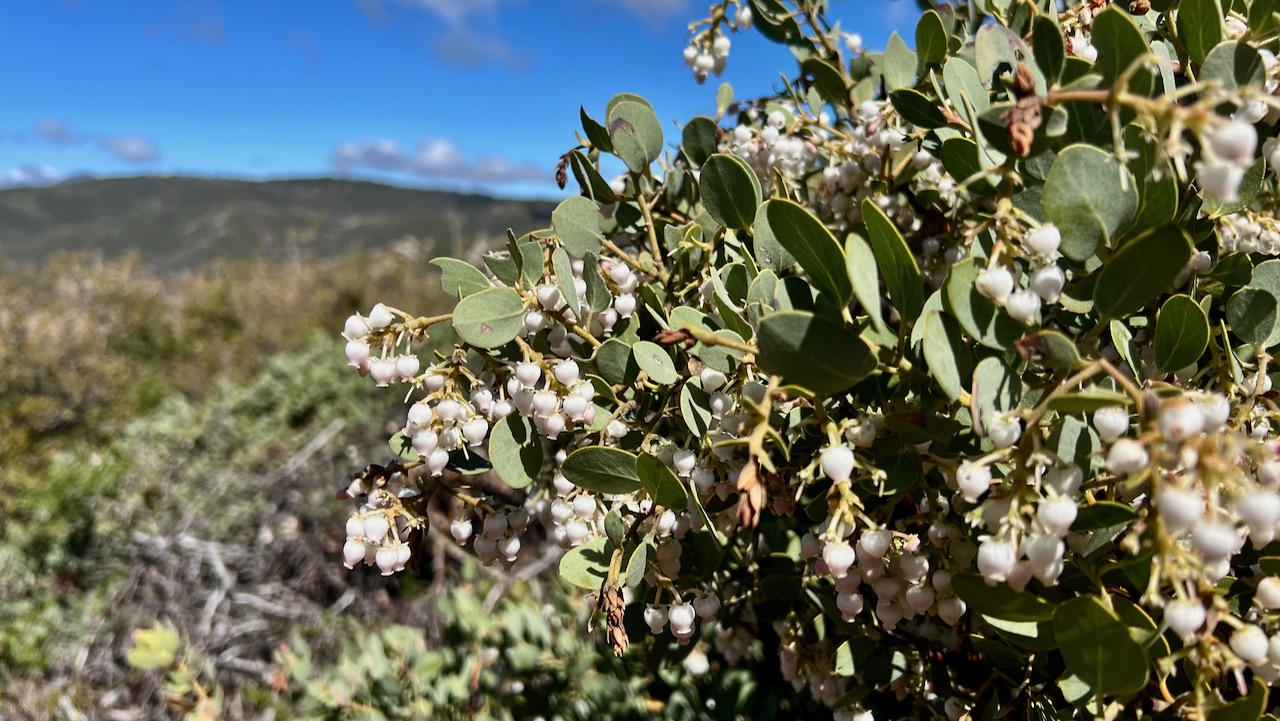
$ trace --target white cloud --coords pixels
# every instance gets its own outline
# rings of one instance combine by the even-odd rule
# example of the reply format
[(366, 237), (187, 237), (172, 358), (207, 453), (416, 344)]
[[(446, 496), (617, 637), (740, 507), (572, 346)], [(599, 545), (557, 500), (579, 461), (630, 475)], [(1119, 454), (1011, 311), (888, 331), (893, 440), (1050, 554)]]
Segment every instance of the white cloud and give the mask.
[(594, 0), (601, 4), (607, 3), (611, 5), (620, 6), (633, 14), (642, 22), (652, 27), (659, 26), (672, 17), (687, 13), (689, 8), (688, 0)]
[(41, 186), (55, 184), (69, 176), (65, 173), (48, 166), (25, 165), (0, 172), (0, 187)]
[(422, 141), (415, 153), (407, 153), (394, 141), (386, 139), (367, 140), (343, 143), (333, 151), (332, 161), (335, 171), (342, 175), (349, 175), (362, 170), (373, 170), (410, 175), (423, 178), (492, 183), (523, 182), (548, 182), (551, 176), (547, 170), (529, 163), (512, 163), (500, 157), (482, 157), (470, 160), (448, 139), (430, 138)]
[(33, 125), (32, 130), (45, 141), (56, 144), (79, 143), (82, 139), (72, 133), (65, 123), (52, 117), (39, 120)]
[(153, 163), (159, 161), (159, 152), (153, 142), (146, 138), (139, 136), (107, 136), (99, 139), (98, 144), (101, 149), (113, 155), (118, 159), (127, 163)]
[(454, 27), (463, 26), (472, 16), (479, 15), (489, 16), (497, 12), (498, 6), (498, 0), (398, 0), (399, 4), (408, 7), (427, 11)]

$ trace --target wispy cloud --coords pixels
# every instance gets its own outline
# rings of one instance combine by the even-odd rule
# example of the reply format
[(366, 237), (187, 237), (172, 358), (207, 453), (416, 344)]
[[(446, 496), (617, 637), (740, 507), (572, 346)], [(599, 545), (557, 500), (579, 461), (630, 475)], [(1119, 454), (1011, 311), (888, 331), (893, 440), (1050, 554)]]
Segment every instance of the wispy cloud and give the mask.
[(654, 28), (659, 27), (674, 17), (681, 16), (689, 12), (690, 4), (688, 0), (594, 0), (598, 4), (607, 4), (615, 6), (619, 6), (635, 15), (643, 23)]
[(84, 141), (83, 137), (72, 133), (65, 123), (56, 118), (48, 117), (37, 121), (32, 127), (32, 131), (43, 140), (55, 144), (76, 144)]
[[(502, 37), (498, 29), (500, 17), (500, 0), (356, 0), (357, 6), (365, 17), (376, 26), (389, 24), (388, 2), (393, 2), (395, 6), (406, 10), (422, 12), (435, 18), (445, 26), (444, 31), (433, 36), (428, 44), (432, 53), (443, 63), (464, 67), (481, 67), (490, 63), (502, 64), (516, 69), (527, 67), (532, 59), (514, 52)], [(668, 3), (673, 0), (657, 0)]]
[(160, 157), (158, 149), (152, 141), (144, 137), (136, 136), (107, 136), (99, 139), (98, 146), (103, 150), (113, 155), (119, 160), (126, 163), (137, 164), (156, 163)]
[(0, 188), (8, 187), (39, 186), (55, 184), (66, 178), (68, 174), (47, 166), (24, 165), (19, 167), (0, 171)]
[(339, 175), (350, 175), (363, 170), (372, 170), (410, 175), (422, 178), (471, 182), (496, 183), (550, 181), (550, 174), (546, 169), (527, 163), (513, 163), (501, 157), (480, 157), (469, 160), (451, 141), (441, 138), (430, 138), (422, 141), (414, 152), (408, 152), (394, 141), (386, 139), (366, 140), (343, 143), (334, 150), (331, 161), (335, 170)]

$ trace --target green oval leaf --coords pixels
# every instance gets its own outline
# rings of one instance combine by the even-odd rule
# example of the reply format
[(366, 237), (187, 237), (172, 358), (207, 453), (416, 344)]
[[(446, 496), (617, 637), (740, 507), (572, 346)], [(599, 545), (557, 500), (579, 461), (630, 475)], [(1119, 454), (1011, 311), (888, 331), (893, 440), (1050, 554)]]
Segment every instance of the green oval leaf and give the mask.
[(1262, 345), (1276, 330), (1278, 305), (1276, 297), (1269, 292), (1258, 288), (1244, 287), (1233, 294), (1227, 303), (1226, 310), (1227, 320), (1233, 333), (1243, 341), (1256, 345)]
[(634, 492), (642, 487), (636, 468), (637, 456), (621, 449), (595, 446), (578, 449), (569, 455), (561, 466), (561, 471), (568, 480), (583, 488), (601, 493), (612, 494), (622, 494)]
[(1176, 23), (1178, 37), (1191, 59), (1197, 63), (1203, 63), (1213, 48), (1223, 40), (1223, 14), (1218, 0), (1182, 0), (1178, 3)]
[(1187, 266), (1193, 251), (1191, 240), (1182, 229), (1173, 225), (1166, 225), (1151, 231), (1126, 243), (1102, 265), (1094, 291), (1094, 307), (1104, 318), (1123, 318), (1141, 309), (1150, 301), (1158, 296)]
[(490, 431), (488, 444), (489, 460), (500, 479), (513, 489), (525, 488), (536, 479), (541, 471), (544, 459), (542, 445), (527, 418), (511, 415), (498, 420)]
[(1183, 368), (1197, 361), (1207, 348), (1209, 339), (1209, 321), (1201, 307), (1187, 295), (1175, 295), (1168, 299), (1158, 313), (1154, 345), (1157, 368), (1164, 372), (1170, 372)]
[(590, 590), (600, 590), (608, 574), (613, 549), (607, 537), (602, 536), (591, 540), (565, 553), (559, 564), (559, 575), (567, 582), (579, 588)]
[(874, 252), (865, 239), (852, 232), (846, 239), (844, 255), (847, 273), (851, 284), (853, 294), (877, 330), (885, 331), (886, 326), (882, 313), (881, 295), (878, 269)]
[(942, 127), (947, 125), (947, 120), (939, 108), (937, 103), (918, 91), (907, 87), (892, 91), (889, 95), (890, 102), (894, 108), (903, 119), (919, 128), (930, 129)]
[(1110, 244), (1118, 232), (1128, 226), (1138, 211), (1139, 199), (1136, 184), (1131, 174), (1110, 155), (1092, 146), (1077, 144), (1068, 147), (1057, 155), (1046, 179), (1042, 199), (1042, 209), (1046, 219), (1058, 227), (1062, 236), (1061, 253), (1072, 260), (1083, 261), (1091, 257), (1101, 245)]
[(929, 374), (937, 383), (947, 397), (953, 401), (958, 400), (964, 390), (965, 381), (971, 373), (972, 359), (970, 350), (963, 342), (958, 324), (952, 319), (936, 311), (925, 313), (922, 322), (924, 329), (922, 347)]
[(980, 435), (985, 435), (984, 426), (987, 419), (1016, 408), (1022, 397), (1022, 382), (1020, 376), (999, 357), (988, 357), (980, 361), (974, 369), (971, 391), (970, 409), (974, 422), (974, 431)]
[(1049, 84), (1055, 84), (1059, 79), (1066, 59), (1064, 38), (1060, 28), (1053, 18), (1045, 14), (1037, 13), (1032, 26), (1032, 49), (1034, 58)]
[(790, 200), (774, 199), (764, 204), (761, 212), (767, 219), (770, 230), (779, 243), (793, 256), (810, 278), (815, 286), (828, 294), (841, 306), (846, 305), (852, 296), (852, 288), (844, 266), (844, 257), (840, 246), (828, 228), (804, 207)]
[(955, 573), (952, 578), (952, 587), (955, 595), (965, 602), (970, 611), (994, 618), (1011, 621), (1037, 622), (1050, 620), (1054, 615), (1054, 605), (1034, 594), (1016, 592), (1006, 584), (989, 586), (982, 577), (974, 573), (966, 571)]
[(1103, 529), (1133, 522), (1138, 519), (1139, 513), (1126, 504), (1110, 501), (1100, 501), (1081, 507), (1071, 528), (1074, 531), (1080, 532)]
[(491, 288), (466, 297), (456, 306), (453, 316), (453, 326), (461, 340), (472, 346), (489, 349), (497, 348), (515, 339), (522, 328), (525, 311), (524, 303), (518, 294), (509, 288)]
[[(1097, 49), (1097, 58), (1094, 64), (1094, 71), (1102, 75), (1104, 87), (1109, 87), (1117, 83), (1134, 61), (1148, 55), (1151, 51), (1144, 34), (1131, 15), (1115, 7), (1109, 7), (1095, 14), (1090, 38)], [(1141, 95), (1149, 95), (1154, 87), (1154, 77), (1149, 70), (1140, 67), (1129, 77), (1126, 90)]]
[(680, 398), (681, 417), (692, 434), (696, 437), (703, 437), (710, 428), (713, 420), (710, 408), (710, 396), (701, 387), (699, 379), (691, 378), (682, 387)]
[(758, 363), (764, 371), (782, 376), (787, 382), (804, 387), (820, 395), (830, 395), (846, 389), (872, 372), (876, 366), (876, 360), (869, 346), (856, 334), (843, 325), (809, 312), (791, 310), (772, 313), (761, 320), (757, 338), (759, 346)]
[(753, 170), (739, 156), (724, 154), (714, 154), (707, 159), (701, 170), (699, 185), (703, 203), (711, 217), (723, 226), (738, 229), (750, 227), (755, 220), (757, 211), (762, 201), (761, 186)]
[(616, 202), (618, 196), (589, 159), (581, 151), (575, 150), (568, 155), (570, 167), (579, 186), (589, 199), (604, 203), (611, 203)]
[(688, 494), (683, 484), (671, 469), (659, 459), (647, 453), (641, 453), (636, 462), (636, 471), (647, 494), (658, 505), (678, 511), (686, 510)]
[(443, 291), (460, 299), (492, 287), (487, 277), (479, 270), (469, 263), (451, 258), (436, 258), (430, 262), (441, 270), (441, 286)]
[(552, 227), (567, 252), (576, 258), (582, 258), (589, 254), (598, 254), (602, 245), (603, 235), (600, 229), (601, 214), (595, 202), (582, 196), (575, 196), (562, 201), (552, 213)]
[(1266, 79), (1266, 70), (1262, 57), (1259, 52), (1247, 43), (1235, 41), (1227, 41), (1219, 44), (1211, 50), (1203, 63), (1199, 77), (1203, 80), (1216, 80), (1220, 82), (1224, 91), (1232, 91), (1245, 86), (1263, 84)]
[(613, 154), (620, 158), (632, 173), (641, 173), (662, 154), (663, 138), (661, 125), (651, 106), (638, 100), (626, 99), (611, 103), (607, 116), (607, 126)]
[(716, 151), (717, 146), (716, 139), (718, 127), (713, 119), (703, 116), (697, 116), (686, 123), (682, 130), (682, 136), (681, 149), (691, 166), (696, 169), (701, 168)]
[(1069, 670), (1100, 695), (1134, 693), (1146, 687), (1149, 677), (1149, 660), (1144, 650), (1131, 636), (1127, 627), (1096, 596), (1083, 596), (1070, 599), (1058, 605), (1053, 615), (1053, 628), (1060, 652)]
[(916, 51), (921, 62), (925, 64), (941, 64), (946, 58), (949, 41), (949, 36), (940, 15), (936, 11), (929, 9), (922, 15), (916, 25), (915, 34)]
[(632, 352), (639, 368), (655, 383), (662, 385), (668, 385), (678, 382), (680, 377), (668, 352), (660, 346), (650, 341), (639, 341), (632, 348)]
[(903, 237), (895, 225), (872, 199), (865, 199), (861, 207), (869, 241), (880, 273), (884, 276), (889, 297), (897, 308), (904, 324), (912, 324), (919, 316), (924, 303), (923, 284), (919, 269), (912, 254)]
[(753, 254), (756, 261), (762, 270), (769, 270), (778, 274), (782, 274), (796, 264), (796, 260), (780, 242), (769, 224), (767, 213), (770, 204), (766, 202), (758, 208), (753, 228)]

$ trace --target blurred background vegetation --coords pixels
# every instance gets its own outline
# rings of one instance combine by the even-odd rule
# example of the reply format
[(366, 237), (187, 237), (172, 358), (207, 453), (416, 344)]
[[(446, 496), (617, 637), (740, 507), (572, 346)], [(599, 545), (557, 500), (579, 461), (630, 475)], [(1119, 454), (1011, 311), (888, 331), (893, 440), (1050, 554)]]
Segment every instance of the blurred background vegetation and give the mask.
[[(427, 314), (447, 308), (427, 261), (439, 254), (475, 259), (510, 226), (526, 230), (546, 224), (550, 206), (337, 181), (256, 184), (225, 181), (139, 179), (85, 182), (0, 192), (0, 567), (0, 719), (410, 719), (432, 715), (498, 718), (692, 717), (718, 707), (729, 718), (751, 697), (748, 672), (719, 675), (714, 687), (699, 687), (677, 662), (659, 674), (617, 674), (618, 662), (585, 629), (584, 603), (545, 574), (476, 567), (448, 541), (429, 536), (420, 571), (385, 579), (367, 568), (347, 572), (339, 559), (348, 508), (333, 497), (340, 477), (367, 460), (387, 456), (386, 437), (403, 416), (402, 401), (346, 368), (338, 332), (346, 315), (381, 302)], [(554, 554), (534, 548), (530, 568), (554, 571)]]

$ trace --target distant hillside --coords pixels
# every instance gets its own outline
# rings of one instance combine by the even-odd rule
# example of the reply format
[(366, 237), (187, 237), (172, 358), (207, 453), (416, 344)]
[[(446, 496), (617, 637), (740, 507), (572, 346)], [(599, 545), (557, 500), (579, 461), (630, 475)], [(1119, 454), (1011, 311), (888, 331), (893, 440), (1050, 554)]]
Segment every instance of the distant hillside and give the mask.
[(111, 258), (136, 249), (144, 262), (163, 270), (189, 268), (220, 258), (262, 257), (279, 260), (296, 252), (309, 257), (333, 256), (355, 249), (385, 246), (410, 236), (440, 248), (442, 253), (470, 254), (477, 245), (492, 246), (501, 241), (509, 227), (520, 233), (549, 225), (553, 202), (501, 200), (479, 195), (409, 189), (358, 181), (318, 179), (259, 182), (178, 177), (141, 177), (82, 181), (47, 187), (0, 190), (0, 260), (23, 265), (38, 263), (57, 251), (98, 249)]

